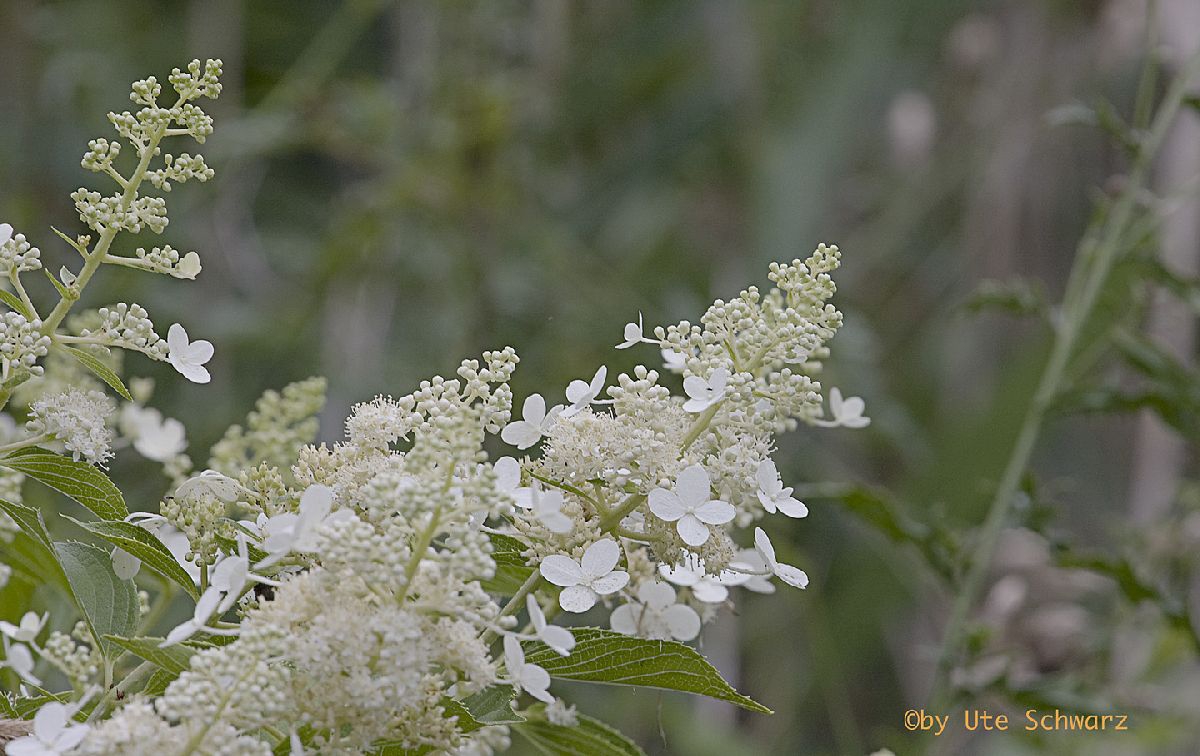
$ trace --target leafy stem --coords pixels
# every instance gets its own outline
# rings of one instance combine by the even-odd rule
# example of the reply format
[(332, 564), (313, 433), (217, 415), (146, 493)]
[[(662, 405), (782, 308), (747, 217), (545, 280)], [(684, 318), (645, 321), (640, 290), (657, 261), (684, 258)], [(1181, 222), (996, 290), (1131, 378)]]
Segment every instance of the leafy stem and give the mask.
[(1071, 270), (1062, 304), (1060, 325), (1056, 331), (1052, 348), (1024, 417), (977, 541), (973, 559), (960, 589), (955, 598), (937, 662), (931, 698), (935, 709), (943, 704), (950, 670), (964, 643), (968, 616), (979, 595), (1024, 473), (1028, 465), (1048, 410), (1059, 393), (1065, 372), (1083, 329), (1123, 247), (1122, 243), (1138, 205), (1138, 198), (1147, 179), (1151, 162), (1200, 70), (1199, 53), (1192, 57), (1170, 86), (1135, 159), (1124, 188), (1102, 220), (1098, 234), (1085, 237)]

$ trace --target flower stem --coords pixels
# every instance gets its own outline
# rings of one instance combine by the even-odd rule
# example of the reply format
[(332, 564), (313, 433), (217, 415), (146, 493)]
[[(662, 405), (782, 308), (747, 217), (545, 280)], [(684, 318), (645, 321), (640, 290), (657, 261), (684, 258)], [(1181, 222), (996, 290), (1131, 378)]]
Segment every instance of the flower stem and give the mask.
[(979, 535), (970, 568), (955, 598), (936, 666), (931, 700), (934, 710), (944, 706), (950, 670), (963, 645), (968, 615), (979, 595), (1024, 473), (1028, 465), (1048, 410), (1058, 394), (1064, 373), (1085, 324), (1122, 248), (1121, 243), (1137, 207), (1137, 198), (1147, 178), (1151, 162), (1200, 69), (1200, 56), (1195, 54), (1170, 87), (1135, 160), (1125, 187), (1106, 216), (1097, 243), (1087, 236), (1081, 245), (1071, 272), (1063, 299), (1061, 323), (1032, 400), (1028, 406), (1017, 437)]

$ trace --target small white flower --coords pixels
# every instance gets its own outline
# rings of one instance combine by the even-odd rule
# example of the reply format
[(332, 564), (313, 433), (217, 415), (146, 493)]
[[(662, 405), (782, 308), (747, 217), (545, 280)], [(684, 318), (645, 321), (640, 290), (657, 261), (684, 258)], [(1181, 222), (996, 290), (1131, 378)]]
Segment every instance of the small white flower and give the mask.
[(686, 366), (686, 356), (679, 352), (666, 348), (660, 350), (665, 369), (671, 372), (678, 373), (682, 373)]
[(568, 656), (576, 642), (571, 632), (566, 628), (548, 624), (542, 610), (533, 594), (527, 596), (527, 607), (536, 637), (556, 652), (563, 656)]
[(251, 572), (247, 546), (244, 536), (238, 536), (238, 554), (226, 556), (215, 564), (211, 574), (211, 585), (226, 594), (218, 609), (221, 614), (227, 611), (235, 604), (248, 583), (252, 582), (279, 587), (280, 582), (263, 577)]
[(547, 703), (553, 702), (554, 698), (548, 691), (550, 680), (549, 674), (540, 666), (526, 663), (524, 653), (518, 638), (512, 635), (506, 635), (504, 639), (505, 663), (508, 676), (512, 684), (519, 690), (523, 690), (532, 696)]
[(768, 571), (789, 585), (799, 588), (805, 588), (808, 583), (808, 577), (802, 570), (790, 565), (777, 563), (774, 548), (765, 532), (761, 528), (755, 527), (755, 548)]
[(205, 627), (210, 619), (218, 610), (222, 602), (222, 593), (220, 589), (211, 585), (200, 597), (195, 606), (192, 618), (181, 623), (169, 632), (165, 640), (160, 644), (160, 648), (177, 644), (191, 637), (202, 630), (215, 633), (216, 629)]
[(730, 374), (725, 368), (716, 368), (708, 380), (703, 379), (697, 376), (689, 376), (684, 379), (683, 389), (689, 398), (685, 403), (683, 407), (685, 411), (696, 413), (704, 411), (724, 398), (725, 393)]
[(33, 730), (31, 734), (11, 741), (6, 747), (7, 756), (56, 756), (66, 753), (79, 744), (91, 729), (88, 724), (75, 724), (71, 718), (75, 710), (62, 703), (53, 701), (43, 705), (37, 712), (34, 718)]
[(864, 416), (865, 404), (863, 398), (855, 396), (844, 399), (838, 387), (831, 387), (829, 395), (829, 403), (832, 420), (815, 420), (814, 424), (823, 427), (863, 428), (870, 424), (870, 418)]
[(676, 585), (689, 588), (696, 599), (704, 603), (721, 603), (728, 598), (728, 586), (741, 584), (747, 581), (750, 576), (728, 570), (717, 576), (706, 574), (703, 562), (697, 559), (690, 559), (674, 567), (665, 564), (659, 565), (659, 572), (667, 581)]
[(214, 470), (206, 470), (201, 473), (188, 479), (178, 486), (175, 493), (175, 497), (181, 499), (202, 499), (208, 494), (226, 503), (236, 502), (240, 494), (250, 493), (238, 481)]
[(626, 324), (623, 331), (624, 341), (616, 346), (617, 349), (626, 349), (643, 342), (652, 343), (658, 343), (644, 338), (642, 313), (639, 312), (639, 317), (636, 323), (631, 322)]
[(10, 644), (8, 636), (4, 635), (2, 639), (5, 656), (4, 661), (0, 661), (0, 668), (7, 667), (13, 670), (21, 679), (30, 684), (41, 686), (41, 680), (33, 674), (35, 662), (29, 647), (20, 643)]
[(807, 516), (808, 512), (807, 508), (803, 503), (791, 496), (793, 488), (783, 486), (775, 464), (772, 460), (768, 459), (760, 463), (756, 472), (756, 478), (759, 488), (756, 495), (766, 511), (772, 514), (779, 510), (788, 517), (799, 518)]
[(49, 614), (38, 615), (33, 611), (24, 613), (18, 625), (4, 621), (0, 621), (0, 632), (13, 640), (24, 643), (33, 643), (37, 636), (43, 629)]
[(606, 538), (595, 543), (588, 547), (579, 562), (565, 555), (552, 555), (545, 558), (540, 565), (540, 571), (543, 577), (553, 584), (565, 588), (559, 594), (559, 603), (564, 610), (575, 613), (582, 613), (594, 606), (600, 596), (612, 594), (622, 589), (629, 581), (629, 573), (615, 569), (620, 557), (620, 548), (616, 541)]
[(573, 519), (560, 511), (565, 504), (563, 492), (556, 490), (546, 491), (535, 485), (529, 489), (529, 505), (536, 519), (550, 531), (557, 534), (563, 534), (571, 531), (574, 525)]
[[(185, 450), (186, 446), (185, 428), (181, 422), (173, 418), (164, 418), (160, 412), (153, 408), (137, 408), (141, 411), (122, 411), (122, 419), (129, 425), (135, 449), (146, 458), (160, 462), (169, 461)], [(126, 405), (133, 408), (137, 405)]]
[(568, 418), (577, 414), (595, 401), (604, 387), (607, 371), (607, 367), (602, 365), (595, 373), (590, 383), (580, 380), (573, 380), (566, 389), (566, 396), (571, 405), (561, 412), (562, 418)]
[(664, 583), (646, 581), (637, 588), (638, 602), (626, 603), (614, 610), (610, 619), (610, 626), (614, 631), (627, 635), (635, 635), (651, 639), (689, 641), (697, 637), (701, 627), (701, 621), (695, 610), (686, 605), (676, 603), (676, 591)]
[(711, 498), (711, 487), (708, 473), (700, 464), (694, 464), (682, 471), (677, 478), (673, 491), (657, 488), (650, 492), (648, 499), (650, 511), (665, 522), (676, 522), (677, 531), (684, 542), (693, 547), (703, 545), (711, 535), (708, 525), (720, 525), (730, 522), (737, 512), (729, 503)]
[(271, 555), (258, 564), (259, 568), (271, 565), (293, 551), (302, 552), (311, 551), (317, 546), (316, 537), (318, 529), (324, 524), (354, 516), (349, 510), (340, 510), (331, 513), (333, 502), (333, 491), (325, 485), (316, 484), (308, 487), (301, 496), (298, 514), (289, 512), (276, 515), (268, 519), (262, 530), (266, 536), (261, 547)]
[(169, 349), (168, 360), (173, 367), (187, 379), (195, 383), (208, 383), (212, 378), (204, 366), (213, 356), (214, 348), (211, 342), (204, 340), (190, 342), (185, 328), (177, 323), (169, 327), (167, 341)]
[(176, 263), (171, 272), (172, 277), (193, 280), (201, 272), (202, 268), (199, 255), (193, 251), (188, 253)]
[(538, 442), (548, 431), (563, 410), (562, 405), (556, 405), (547, 412), (544, 399), (538, 394), (533, 394), (526, 398), (522, 408), (522, 420), (511, 422), (503, 429), (501, 436), (504, 441), (523, 450)]
[(737, 572), (745, 579), (740, 585), (744, 588), (753, 592), (764, 594), (773, 594), (777, 589), (770, 579), (772, 574), (767, 568), (765, 561), (756, 549), (742, 549), (737, 552), (734, 559), (729, 565), (730, 570)]
[(493, 466), (493, 470), (496, 476), (496, 483), (498, 490), (513, 497), (515, 501), (515, 505), (521, 508), (528, 509), (532, 507), (532, 488), (520, 486), (521, 478), (521, 471), (519, 463), (512, 457), (505, 456), (497, 459)]

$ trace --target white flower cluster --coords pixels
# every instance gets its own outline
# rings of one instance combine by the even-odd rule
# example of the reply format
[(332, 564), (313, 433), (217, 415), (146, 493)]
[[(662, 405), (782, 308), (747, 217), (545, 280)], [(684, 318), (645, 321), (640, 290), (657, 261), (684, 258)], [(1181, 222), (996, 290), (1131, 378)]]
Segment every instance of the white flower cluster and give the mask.
[(61, 442), (67, 451), (71, 452), (76, 460), (82, 458), (93, 464), (103, 465), (112, 455), (110, 448), (114, 435), (107, 425), (108, 418), (116, 411), (115, 402), (100, 391), (71, 390), (36, 401), (30, 406), (30, 418), (27, 424), (29, 431), (36, 435), (44, 435)]
[[(304, 447), (286, 456), (284, 445), (249, 443), (246, 430), (225, 439), (214, 469), (186, 480), (163, 505), (164, 520), (189, 540), (186, 562), (207, 576), (193, 616), (170, 631), (164, 645), (238, 636), (195, 655), (187, 670), (154, 703), (135, 698), (89, 731), (79, 753), (156, 753), (165, 743), (200, 742), (212, 753), (270, 753), (273, 745), (260, 735), (265, 724), (293, 744), (293, 752), (360, 753), (386, 742), (398, 748), (487, 753), (508, 743), (503, 728), (460, 729), (447, 704), (504, 683), (548, 704), (546, 717), (567, 727), (579, 721), (573, 709), (555, 699), (547, 669), (527, 660), (522, 642), (539, 641), (563, 656), (572, 655), (577, 642), (569, 629), (549, 624), (559, 610), (580, 614), (605, 606), (613, 631), (655, 639), (692, 641), (738, 588), (768, 594), (775, 578), (802, 589), (809, 580), (802, 570), (779, 561), (766, 531), (755, 526), (750, 547), (738, 547), (734, 535), (769, 514), (803, 518), (808, 510), (784, 485), (770, 456), (773, 433), (799, 422), (854, 425), (866, 423), (854, 397), (840, 402), (832, 420), (823, 420), (815, 360), (840, 323), (840, 314), (827, 304), (838, 250), (822, 247), (808, 260), (771, 268), (778, 288), (762, 296), (752, 288), (730, 303), (716, 302), (698, 327), (683, 322), (646, 338), (639, 321), (624, 330), (628, 345), (648, 342), (682, 357), (683, 396), (660, 384), (658, 371), (640, 366), (608, 387), (606, 368), (566, 387), (566, 404), (549, 408), (538, 394), (525, 399), (521, 419), (510, 418), (513, 398), (508, 383), (519, 360), (510, 348), (462, 362), (455, 378), (433, 377), (407, 397), (380, 397), (353, 408), (344, 443)], [(531, 574), (520, 588), (489, 594), (497, 538), (520, 544)], [(260, 425), (265, 410), (289, 415), (282, 428), (302, 424), (298, 410), (317, 411), (301, 389), (271, 398), (249, 425)], [(541, 445), (538, 456), (487, 461), (483, 443), (496, 434), (520, 450)], [(175, 452), (178, 437), (159, 417), (134, 408), (131, 419), (170, 439), (159, 444)]]
[(13, 227), (7, 223), (0, 223), (0, 267), (10, 276), (23, 272), (41, 269), (40, 250), (28, 242), (24, 234), (14, 232)]
[(0, 383), (4, 383), (23, 374), (38, 376), (43, 375), (44, 369), (37, 361), (47, 355), (51, 344), (51, 339), (41, 332), (42, 323), (39, 319), (30, 320), (20, 313), (7, 311), (0, 319)]

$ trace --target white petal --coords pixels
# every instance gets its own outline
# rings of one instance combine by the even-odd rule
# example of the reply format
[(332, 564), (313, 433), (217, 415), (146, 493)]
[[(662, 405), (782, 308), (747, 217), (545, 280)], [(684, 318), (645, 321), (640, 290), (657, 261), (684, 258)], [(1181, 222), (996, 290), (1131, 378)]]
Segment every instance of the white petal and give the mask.
[(701, 412), (705, 410), (713, 404), (715, 400), (710, 397), (708, 398), (696, 398), (690, 399), (684, 403), (683, 408), (686, 412), (695, 413)]
[(170, 353), (177, 355), (181, 355), (186, 351), (189, 344), (188, 336), (185, 328), (180, 323), (176, 323), (169, 327), (167, 341)]
[(799, 588), (805, 588), (809, 581), (805, 572), (793, 566), (784, 564), (777, 564), (774, 571), (776, 576), (789, 585)]
[(564, 534), (570, 532), (574, 527), (575, 523), (573, 519), (557, 510), (538, 513), (537, 518), (547, 529), (556, 534)]
[(731, 521), (736, 516), (736, 511), (734, 507), (726, 502), (718, 500), (712, 500), (705, 503), (694, 510), (695, 517), (706, 524), (715, 525), (724, 524)]
[(621, 553), (620, 546), (613, 539), (607, 538), (595, 543), (588, 547), (581, 558), (581, 566), (585, 575), (592, 578), (603, 576), (611, 572), (618, 563)]
[(506, 426), (501, 433), (502, 440), (511, 445), (523, 450), (529, 448), (540, 440), (542, 435), (537, 426), (525, 421), (515, 421)]
[(841, 414), (841, 409), (843, 401), (843, 397), (839, 388), (835, 387), (831, 387), (828, 397), (829, 404), (831, 412), (835, 417)]
[(561, 655), (569, 655), (570, 650), (574, 647), (576, 642), (571, 632), (567, 628), (550, 625), (543, 628), (538, 634), (541, 640), (548, 646), (553, 649)]
[(704, 467), (698, 464), (694, 464), (683, 470), (677, 478), (674, 490), (682, 504), (686, 507), (697, 507), (710, 499), (710, 478)]
[(523, 403), (522, 416), (525, 421), (538, 426), (546, 417), (546, 407), (544, 398), (539, 394), (535, 393), (527, 397)]
[(603, 365), (598, 368), (591, 381), (589, 387), (589, 392), (592, 397), (596, 397), (603, 389), (607, 374), (607, 367)]
[(797, 518), (802, 518), (808, 516), (808, 510), (806, 505), (793, 497), (786, 497), (788, 498), (778, 500), (778, 506), (779, 510), (788, 517)]
[(598, 596), (592, 589), (585, 586), (575, 585), (564, 589), (560, 594), (559, 599), (560, 606), (565, 610), (574, 613), (580, 613), (585, 612), (594, 606)]
[(40, 740), (49, 743), (65, 728), (68, 719), (67, 708), (63, 703), (51, 702), (42, 706), (37, 712), (34, 719), (34, 732)]
[(11, 238), (13, 234), (13, 227), (7, 223), (0, 223), (0, 245), (6, 244)]
[(189, 638), (197, 632), (198, 628), (196, 624), (191, 621), (185, 621), (170, 631), (162, 643), (160, 643), (160, 647), (166, 647), (177, 644)]
[(124, 580), (131, 580), (140, 572), (141, 560), (118, 547), (114, 549), (111, 555), (112, 563), (114, 572), (119, 579)]
[(617, 592), (626, 586), (629, 581), (629, 576), (627, 572), (623, 571), (613, 571), (606, 575), (595, 580), (590, 584), (593, 591), (600, 595), (608, 595)]
[(728, 596), (728, 588), (721, 584), (711, 580), (703, 580), (693, 587), (692, 592), (696, 599), (704, 603), (720, 603), (726, 600)]
[(73, 748), (80, 743), (90, 730), (90, 726), (83, 724), (77, 724), (67, 727), (54, 741), (53, 746), (55, 751), (60, 754), (65, 752)]
[(757, 494), (758, 499), (766, 511), (771, 514), (775, 514), (777, 510), (777, 505), (773, 497), (766, 493), (760, 490)]
[(318, 484), (308, 486), (301, 497), (299, 508), (300, 520), (303, 527), (309, 527), (324, 520), (330, 513), (333, 503), (333, 490), (327, 486)]
[(668, 581), (679, 586), (688, 587), (695, 585), (699, 581), (701, 576), (698, 572), (683, 564), (672, 567), (664, 564), (659, 566), (659, 573)]
[(674, 522), (685, 514), (686, 509), (674, 493), (660, 488), (656, 488), (650, 492), (648, 499), (649, 507), (652, 513), (660, 519), (669, 522)]
[(708, 385), (714, 392), (719, 394), (723, 393), (730, 376), (729, 371), (724, 368), (718, 368), (713, 372), (708, 381)]
[(696, 611), (689, 606), (677, 604), (668, 608), (662, 615), (672, 636), (677, 640), (685, 642), (695, 639), (699, 634), (701, 627), (701, 621)]
[(779, 477), (775, 463), (772, 460), (768, 459), (761, 462), (757, 468), (755, 477), (760, 489), (768, 493), (773, 493), (775, 484), (779, 482)]
[(26, 736), (10, 742), (6, 747), (5, 755), (10, 756), (56, 756), (53, 751), (49, 751), (36, 739), (32, 736)]
[(865, 409), (865, 401), (860, 397), (855, 396), (847, 398), (842, 402), (840, 416), (844, 418), (849, 419), (860, 417)]
[(637, 594), (640, 601), (651, 609), (662, 610), (676, 603), (676, 591), (665, 583), (647, 581), (642, 583), (638, 588)]
[(710, 391), (708, 382), (697, 376), (687, 376), (683, 382), (683, 387), (686, 394), (693, 399), (707, 399)]
[(512, 635), (505, 635), (503, 642), (505, 662), (510, 677), (517, 677), (521, 672), (524, 662), (525, 657), (519, 639)]
[(638, 631), (638, 625), (643, 608), (633, 604), (625, 604), (616, 608), (610, 616), (610, 626), (613, 631), (627, 635), (636, 635)]
[(519, 487), (521, 476), (520, 464), (512, 457), (505, 456), (497, 459), (493, 466), (497, 486), (501, 491), (512, 492)]
[(215, 350), (213, 344), (207, 340), (197, 340), (189, 345), (186, 350), (184, 355), (186, 360), (194, 364), (201, 365), (209, 361), (214, 354)]
[(589, 383), (577, 379), (572, 381), (568, 386), (565, 393), (567, 398), (572, 404), (576, 404), (591, 396)]
[(541, 563), (539, 569), (543, 577), (554, 585), (566, 587), (579, 585), (584, 579), (584, 573), (578, 562), (564, 555), (549, 555)]
[(547, 703), (553, 702), (554, 698), (548, 692), (548, 687), (550, 683), (550, 677), (547, 671), (539, 666), (531, 664), (525, 664), (520, 672), (520, 683), (522, 688), (532, 696)]
[(710, 533), (708, 527), (692, 514), (686, 514), (677, 522), (677, 530), (680, 536), (686, 544), (693, 547), (697, 547), (704, 544), (708, 540)]
[(179, 373), (193, 383), (204, 384), (208, 383), (212, 380), (209, 371), (203, 367), (189, 363), (179, 361), (173, 358), (169, 358), (169, 360)]
[(769, 538), (761, 528), (756, 527), (754, 538), (755, 547), (763, 561), (765, 568), (773, 572), (776, 565), (775, 554), (774, 548)]
[(536, 633), (540, 634), (547, 625), (545, 617), (535, 596), (531, 593), (526, 596), (526, 603), (531, 622)]

